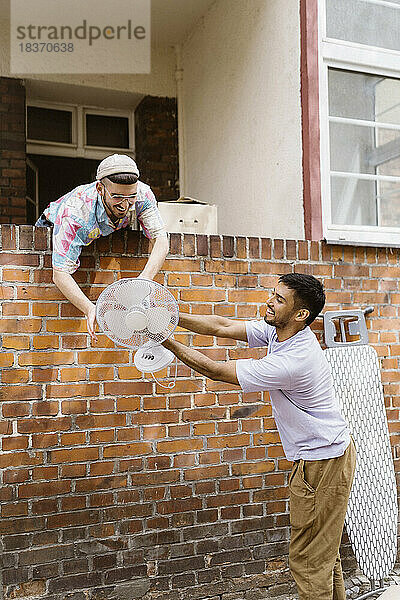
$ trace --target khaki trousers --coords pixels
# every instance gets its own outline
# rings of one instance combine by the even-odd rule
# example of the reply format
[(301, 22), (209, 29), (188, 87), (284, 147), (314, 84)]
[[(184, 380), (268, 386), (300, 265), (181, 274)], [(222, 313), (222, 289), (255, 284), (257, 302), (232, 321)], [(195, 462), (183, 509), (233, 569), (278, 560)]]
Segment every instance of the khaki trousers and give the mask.
[(301, 460), (294, 463), (289, 480), (291, 537), (289, 551), (289, 566), (297, 586), (300, 600), (346, 600), (339, 550), (349, 496), (355, 469), (356, 453), (354, 444), (352, 440), (344, 454), (339, 457), (325, 460), (307, 461)]

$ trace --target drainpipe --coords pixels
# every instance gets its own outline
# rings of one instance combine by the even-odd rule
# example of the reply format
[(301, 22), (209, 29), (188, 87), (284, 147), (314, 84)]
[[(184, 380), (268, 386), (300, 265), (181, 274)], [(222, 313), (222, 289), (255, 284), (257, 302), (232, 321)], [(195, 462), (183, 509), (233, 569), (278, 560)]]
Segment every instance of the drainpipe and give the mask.
[(177, 111), (178, 133), (178, 147), (179, 169), (179, 182), (180, 196), (182, 197), (186, 195), (186, 171), (185, 148), (184, 125), (183, 87), (182, 49), (181, 45), (175, 45), (176, 64), (175, 77), (176, 81), (177, 99)]

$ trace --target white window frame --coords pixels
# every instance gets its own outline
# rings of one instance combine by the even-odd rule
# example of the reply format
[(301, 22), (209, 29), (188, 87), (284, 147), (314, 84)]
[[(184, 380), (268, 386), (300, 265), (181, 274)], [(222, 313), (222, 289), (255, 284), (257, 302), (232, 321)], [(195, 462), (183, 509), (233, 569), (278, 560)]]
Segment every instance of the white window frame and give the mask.
[[(400, 52), (377, 47), (364, 45), (327, 37), (326, 32), (326, 0), (319, 0), (319, 21), (318, 25), (319, 33), (319, 84), (320, 106), (320, 156), (323, 235), (328, 243), (400, 247), (400, 227), (361, 226), (355, 225), (335, 225), (331, 223), (330, 154), (329, 135), (329, 106), (328, 83), (328, 68), (334, 68), (383, 76), (400, 79)], [(395, 7), (400, 10), (400, 5), (381, 0), (362, 0), (368, 3)], [(380, 179), (400, 181), (400, 177), (393, 178), (373, 175), (374, 180)], [(366, 175), (360, 178), (372, 178)]]
[[(27, 139), (27, 153), (76, 158), (84, 158), (88, 159), (101, 160), (108, 154), (114, 152), (121, 152), (135, 158), (135, 142), (134, 111), (103, 108), (96, 106), (87, 106), (75, 104), (63, 104), (65, 103), (35, 101), (27, 100), (26, 115), (26, 120), (28, 107), (33, 106), (48, 109), (70, 111), (72, 114), (72, 140), (71, 144)], [(129, 148), (88, 146), (86, 143), (86, 114), (96, 114), (104, 116), (120, 116), (128, 119), (129, 135)]]
[(35, 189), (34, 198), (29, 197), (31, 196), (26, 195), (26, 201), (33, 205), (35, 210), (36, 221), (39, 217), (39, 192), (38, 169), (36, 165), (27, 157), (26, 161), (29, 168), (33, 171), (35, 179)]

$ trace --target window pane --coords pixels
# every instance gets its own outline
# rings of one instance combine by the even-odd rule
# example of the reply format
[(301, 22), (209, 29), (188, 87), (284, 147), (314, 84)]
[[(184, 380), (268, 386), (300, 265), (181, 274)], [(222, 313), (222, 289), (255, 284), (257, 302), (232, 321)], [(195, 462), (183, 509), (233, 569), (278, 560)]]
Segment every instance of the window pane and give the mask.
[[(344, 123), (330, 122), (330, 152), (331, 170), (334, 171), (395, 176), (400, 176), (400, 131), (384, 129), (376, 129), (372, 127), (360, 126)], [(344, 149), (344, 140), (346, 145)]]
[(129, 120), (125, 117), (118, 117), (90, 114), (86, 114), (86, 145), (91, 146), (95, 146), (117, 148), (129, 148)]
[(375, 86), (375, 103), (376, 121), (383, 123), (390, 123), (400, 125), (400, 80), (396, 79), (383, 78), (381, 77)]
[[(340, 225), (361, 225), (398, 226), (397, 207), (399, 203), (400, 176), (400, 80), (386, 78), (360, 73), (329, 69), (329, 112), (331, 191), (331, 209), (332, 223)], [(381, 176), (399, 180), (382, 180)], [(373, 123), (382, 123), (380, 128)]]
[(400, 50), (400, 2), (391, 0), (395, 4), (399, 4), (398, 8), (376, 3), (369, 3), (362, 0), (326, 0), (326, 25), (328, 37), (379, 47), (395, 50)]
[[(389, 107), (395, 106), (400, 100), (400, 84), (398, 80), (384, 78), (367, 74), (333, 69), (329, 69), (328, 73), (329, 91), (329, 112), (330, 116), (342, 117), (372, 121), (378, 120), (387, 123), (400, 124), (399, 115), (389, 113), (383, 118), (376, 119), (376, 115), (381, 113)], [(391, 82), (391, 88), (387, 90), (386, 104), (383, 98), (385, 98), (384, 82)]]
[(380, 225), (388, 227), (400, 227), (400, 182), (395, 183), (384, 181), (385, 182), (380, 181), (378, 184), (378, 195), (380, 218)]
[(35, 140), (48, 141), (72, 144), (72, 113), (68, 111), (59, 110), (28, 106), (27, 109), (27, 135), (28, 139)]
[(372, 181), (360, 180), (352, 177), (348, 178), (337, 177), (332, 174), (331, 181), (331, 213), (332, 223), (338, 225), (350, 225), (373, 226), (377, 225), (377, 211), (376, 188), (376, 182)]

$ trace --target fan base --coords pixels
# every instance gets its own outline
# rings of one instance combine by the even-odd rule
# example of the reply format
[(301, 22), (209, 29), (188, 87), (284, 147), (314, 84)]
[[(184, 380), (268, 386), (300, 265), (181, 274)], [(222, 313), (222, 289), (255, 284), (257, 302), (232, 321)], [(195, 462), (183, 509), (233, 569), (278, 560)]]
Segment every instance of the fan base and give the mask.
[(146, 343), (135, 353), (134, 360), (134, 364), (139, 371), (146, 373), (151, 373), (159, 371), (171, 364), (175, 357), (173, 353), (169, 350), (160, 345), (156, 345), (151, 341)]

